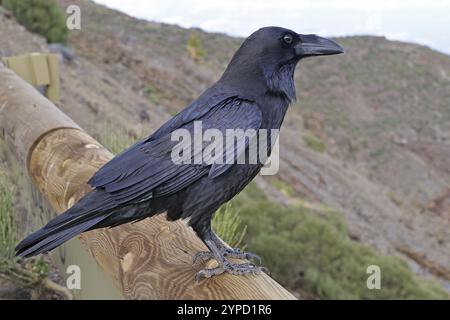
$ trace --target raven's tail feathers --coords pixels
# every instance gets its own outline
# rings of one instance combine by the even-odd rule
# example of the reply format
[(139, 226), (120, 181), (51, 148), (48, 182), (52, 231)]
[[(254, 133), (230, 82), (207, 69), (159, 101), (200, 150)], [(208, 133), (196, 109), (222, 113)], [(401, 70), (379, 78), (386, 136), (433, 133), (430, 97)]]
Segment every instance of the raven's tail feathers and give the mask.
[(53, 249), (79, 234), (89, 229), (99, 222), (106, 218), (105, 216), (100, 216), (89, 220), (58, 231), (54, 231), (53, 229), (41, 229), (26, 238), (16, 246), (16, 255), (24, 257), (30, 257), (42, 253), (47, 252)]
[(87, 196), (86, 199), (82, 199), (79, 203), (65, 212), (57, 216), (41, 229), (31, 234), (16, 246), (16, 255), (24, 257), (29, 257), (52, 250), (63, 243), (83, 232), (94, 228), (97, 224), (106, 219), (112, 214), (112, 211), (104, 211), (95, 206), (85, 206), (86, 202), (91, 203)]

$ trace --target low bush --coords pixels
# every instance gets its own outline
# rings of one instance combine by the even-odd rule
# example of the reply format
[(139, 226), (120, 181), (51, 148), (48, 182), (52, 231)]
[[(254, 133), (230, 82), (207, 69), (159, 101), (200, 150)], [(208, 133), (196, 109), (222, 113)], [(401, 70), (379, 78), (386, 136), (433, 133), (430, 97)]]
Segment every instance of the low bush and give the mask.
[(57, 4), (54, 0), (29, 0), (25, 1), (21, 0), (2, 0), (1, 5), (12, 11), (17, 20), (29, 30), (45, 37), (49, 43), (66, 43), (68, 36), (68, 30), (66, 26), (66, 17), (64, 12)]
[[(242, 222), (248, 226), (245, 241), (248, 250), (261, 256), (264, 266), (268, 267), (272, 275), (285, 286), (294, 290), (299, 288), (318, 298), (329, 299), (448, 299), (449, 295), (435, 282), (415, 275), (403, 260), (397, 257), (380, 254), (372, 248), (349, 238), (346, 227), (340, 213), (330, 209), (319, 212), (300, 205), (286, 206), (268, 200), (255, 185), (251, 185), (232, 201), (233, 208), (239, 211)], [(381, 270), (381, 289), (368, 290), (366, 282), (369, 276), (366, 268), (371, 265), (378, 265)]]

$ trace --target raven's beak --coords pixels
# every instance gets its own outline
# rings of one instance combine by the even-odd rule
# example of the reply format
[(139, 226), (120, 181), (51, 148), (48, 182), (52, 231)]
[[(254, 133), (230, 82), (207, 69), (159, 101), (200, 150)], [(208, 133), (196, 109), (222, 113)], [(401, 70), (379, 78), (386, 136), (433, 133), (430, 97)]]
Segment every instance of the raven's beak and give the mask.
[(298, 56), (303, 57), (325, 55), (332, 55), (337, 54), (344, 53), (344, 49), (340, 45), (333, 41), (316, 35), (303, 35), (299, 34), (300, 42), (295, 45), (295, 51)]

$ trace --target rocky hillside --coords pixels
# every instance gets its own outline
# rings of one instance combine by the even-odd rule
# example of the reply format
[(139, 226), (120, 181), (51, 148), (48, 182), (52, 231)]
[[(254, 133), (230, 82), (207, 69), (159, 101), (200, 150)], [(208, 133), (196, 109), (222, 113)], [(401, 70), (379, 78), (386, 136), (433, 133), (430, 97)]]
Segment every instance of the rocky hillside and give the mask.
[[(371, 245), (381, 252), (404, 257), (415, 272), (437, 278), (449, 288), (450, 271), (450, 164), (447, 159), (450, 155), (450, 57), (418, 45), (390, 41), (379, 37), (351, 37), (337, 39), (346, 49), (346, 55), (301, 61), (296, 73), (298, 99), (290, 110), (281, 133), (281, 165), (279, 176), (259, 178), (257, 183), (271, 198), (284, 204), (292, 203), (301, 199), (313, 206), (324, 204), (342, 212), (352, 239)], [(136, 137), (151, 133), (173, 114), (182, 108), (218, 78), (242, 39), (169, 25), (138, 20), (83, 0), (60, 0), (60, 5), (78, 4), (82, 11), (82, 30), (71, 32), (69, 43), (75, 54), (73, 62), (62, 64), (62, 98), (59, 106), (77, 122), (94, 135), (99, 134), (94, 123), (105, 122), (117, 129), (121, 128)], [(27, 31), (7, 12), (0, 9), (0, 57), (28, 52), (50, 50), (44, 39)], [(186, 47), (193, 33), (199, 38), (204, 48), (202, 59), (191, 59)]]

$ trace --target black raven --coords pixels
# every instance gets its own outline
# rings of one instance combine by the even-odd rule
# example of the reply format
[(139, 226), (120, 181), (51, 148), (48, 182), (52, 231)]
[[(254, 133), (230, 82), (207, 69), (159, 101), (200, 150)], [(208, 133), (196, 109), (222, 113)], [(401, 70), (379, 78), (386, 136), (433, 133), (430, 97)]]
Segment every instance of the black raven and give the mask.
[[(237, 194), (258, 174), (263, 165), (261, 157), (256, 163), (239, 164), (235, 161), (223, 163), (175, 163), (171, 154), (176, 142), (170, 137), (175, 130), (184, 129), (192, 133), (194, 129), (194, 122), (201, 121), (204, 128), (214, 128), (225, 134), (227, 129), (279, 129), (289, 105), (295, 99), (296, 93), (293, 78), (295, 68), (299, 60), (306, 57), (343, 53), (342, 47), (330, 40), (314, 35), (302, 35), (281, 27), (266, 27), (258, 30), (248, 37), (237, 51), (220, 79), (183, 110), (168, 121), (150, 136), (138, 142), (108, 162), (88, 182), (94, 189), (68, 210), (51, 220), (46, 226), (30, 235), (16, 246), (17, 255), (28, 257), (49, 251), (82, 232), (98, 228), (115, 226), (166, 212), (169, 220), (185, 219), (210, 251), (198, 253), (193, 260), (215, 258), (219, 264), (217, 268), (201, 270), (197, 275), (197, 279), (227, 272), (238, 275), (260, 273), (263, 269), (251, 263), (233, 264), (225, 257), (253, 259), (259, 257), (250, 253), (226, 247), (218, 236), (211, 230), (211, 218), (218, 208)], [(249, 148), (248, 137), (241, 150), (234, 144), (223, 153), (236, 152), (247, 152)], [(267, 155), (271, 150), (271, 145), (266, 143)]]

